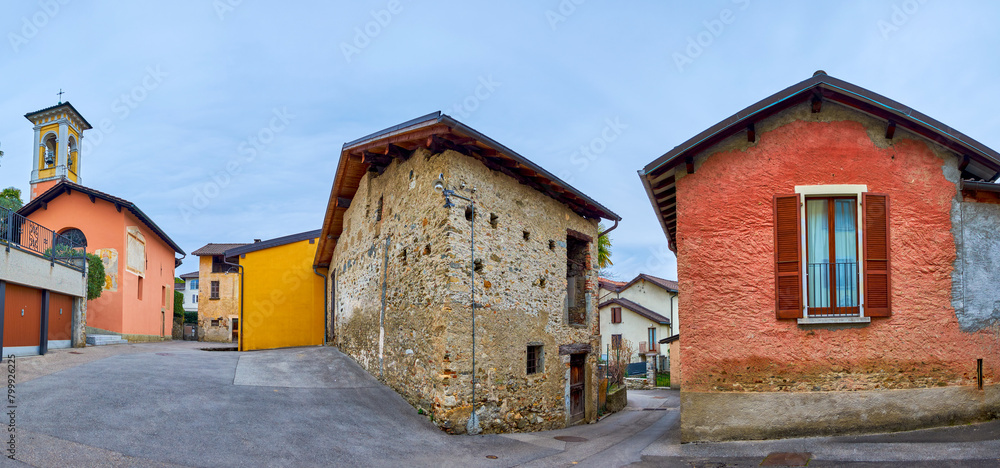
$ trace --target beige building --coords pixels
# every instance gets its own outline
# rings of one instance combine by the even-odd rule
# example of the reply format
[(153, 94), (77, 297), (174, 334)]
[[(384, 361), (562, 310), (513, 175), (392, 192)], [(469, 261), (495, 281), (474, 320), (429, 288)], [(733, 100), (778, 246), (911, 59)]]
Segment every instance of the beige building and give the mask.
[(598, 345), (596, 247), (599, 219), (620, 220), (617, 215), (515, 152), (444, 114), (434, 113), (345, 144), (331, 194), (314, 264), (328, 275), (328, 338), (449, 433), (536, 431), (596, 420)]
[[(238, 342), (241, 285), (239, 281), (238, 267), (228, 263), (224, 255), (226, 250), (246, 245), (239, 243), (210, 243), (196, 250), (192, 254), (199, 257), (199, 267), (198, 334), (199, 341), (227, 342)], [(235, 257), (227, 260), (235, 265), (239, 262)]]
[(667, 369), (666, 359), (669, 355), (669, 347), (661, 346), (659, 341), (677, 334), (678, 312), (678, 290), (676, 282), (641, 273), (629, 282), (619, 282), (603, 278), (599, 280), (600, 291), (599, 302), (600, 330), (603, 354), (607, 354), (609, 349), (614, 352), (621, 340), (628, 340), (633, 344), (636, 354), (631, 357), (631, 362), (646, 361), (650, 357), (656, 357), (658, 369)]

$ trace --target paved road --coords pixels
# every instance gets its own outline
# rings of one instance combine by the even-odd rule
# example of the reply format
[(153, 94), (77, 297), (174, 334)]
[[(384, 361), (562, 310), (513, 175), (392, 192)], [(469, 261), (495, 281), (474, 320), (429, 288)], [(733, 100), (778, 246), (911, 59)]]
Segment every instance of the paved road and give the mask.
[[(809, 466), (883, 466), (886, 461), (905, 466), (941, 466), (943, 459), (952, 466), (1000, 466), (1000, 422), (942, 430), (866, 437), (801, 439), (770, 442), (679, 445), (677, 431), (679, 420), (678, 393), (669, 391), (630, 392), (629, 408), (590, 425), (530, 434), (470, 436), (447, 436), (398, 396), (334, 348), (302, 348), (245, 353), (200, 351), (198, 343), (177, 342), (113, 346), (57, 351), (46, 356), (18, 359), (17, 455), (29, 466), (454, 466), (757, 466), (771, 452), (813, 452)], [(556, 436), (576, 436), (587, 440), (580, 442), (563, 442)]]

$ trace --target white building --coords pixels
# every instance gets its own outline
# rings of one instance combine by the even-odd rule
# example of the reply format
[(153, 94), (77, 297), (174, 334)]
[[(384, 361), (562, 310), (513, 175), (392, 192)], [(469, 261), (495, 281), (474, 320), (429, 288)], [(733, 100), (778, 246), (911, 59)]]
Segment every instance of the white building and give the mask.
[(639, 356), (632, 356), (633, 361), (646, 360), (649, 353), (659, 356), (669, 356), (669, 346), (662, 346), (657, 342), (678, 333), (678, 290), (676, 281), (671, 281), (645, 274), (641, 274), (634, 279), (626, 283), (599, 278), (599, 305), (600, 331), (602, 343), (602, 354), (607, 354), (609, 348), (613, 351), (622, 338), (631, 341)]
[(181, 275), (180, 278), (185, 281), (184, 288), (177, 288), (178, 291), (182, 291), (184, 295), (183, 306), (185, 312), (197, 312), (198, 308), (199, 292), (199, 272), (195, 271)]

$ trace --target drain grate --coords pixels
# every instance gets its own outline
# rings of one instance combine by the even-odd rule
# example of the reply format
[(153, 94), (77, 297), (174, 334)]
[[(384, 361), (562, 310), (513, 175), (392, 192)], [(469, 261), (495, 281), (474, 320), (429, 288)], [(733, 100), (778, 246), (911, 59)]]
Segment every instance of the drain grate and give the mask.
[(806, 466), (811, 458), (811, 453), (805, 452), (801, 452), (797, 453), (793, 452), (775, 452), (768, 455), (759, 466)]
[(156, 353), (156, 355), (163, 356), (171, 356), (174, 354), (170, 353), (160, 352), (158, 353)]
[(236, 351), (239, 349), (236, 347), (214, 347), (212, 348), (200, 348), (201, 350), (206, 351)]
[(587, 439), (582, 437), (574, 436), (555, 436), (554, 439), (566, 442), (585, 442), (589, 440)]
[(669, 408), (643, 408), (643, 411), (665, 411)]

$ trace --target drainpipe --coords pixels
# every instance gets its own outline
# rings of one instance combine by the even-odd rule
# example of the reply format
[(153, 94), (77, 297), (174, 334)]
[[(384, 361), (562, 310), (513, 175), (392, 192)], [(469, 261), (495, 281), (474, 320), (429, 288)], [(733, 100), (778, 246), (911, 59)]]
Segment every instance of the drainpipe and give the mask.
[(619, 221), (620, 220), (615, 220), (614, 225), (611, 227), (600, 233), (598, 237), (601, 237), (614, 230), (618, 227)]
[(328, 324), (329, 323), (326, 317), (328, 305), (327, 292), (327, 276), (319, 273), (317, 266), (313, 266), (314, 274), (323, 278), (323, 298), (324, 306), (323, 304), (324, 318), (324, 334), (323, 341), (325, 346), (327, 344), (328, 330), (329, 329)]
[(238, 339), (238, 351), (243, 351), (242, 347), (243, 335), (243, 330), (245, 326), (243, 315), (244, 303), (244, 267), (241, 265), (227, 262), (225, 253), (223, 253), (223, 263), (228, 265), (237, 267), (239, 270), (240, 283), (239, 300), (239, 325), (240, 327)]

